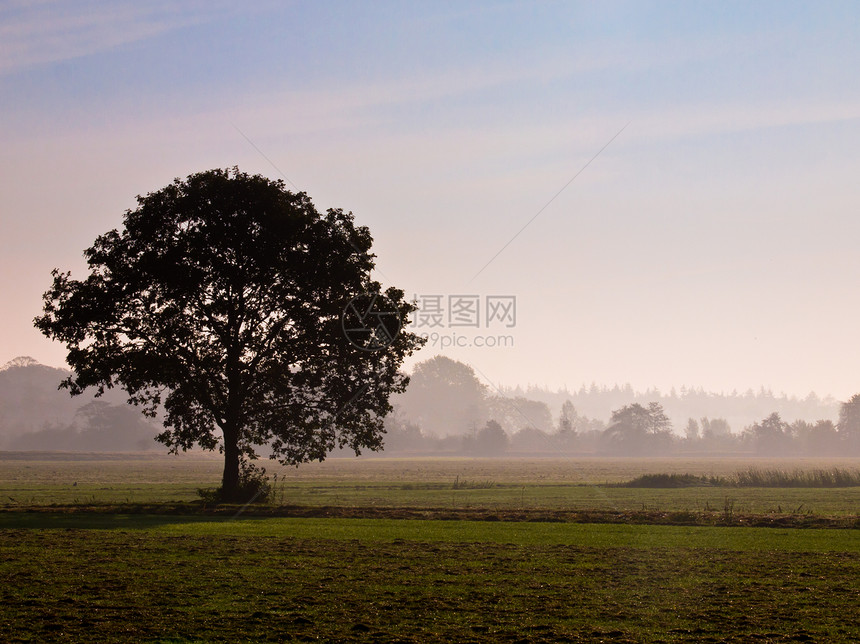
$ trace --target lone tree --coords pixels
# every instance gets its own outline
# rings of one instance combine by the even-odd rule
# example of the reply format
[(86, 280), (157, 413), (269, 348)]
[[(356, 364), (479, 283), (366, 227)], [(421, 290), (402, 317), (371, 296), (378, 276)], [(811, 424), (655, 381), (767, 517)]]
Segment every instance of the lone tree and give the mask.
[(841, 404), (838, 425), (839, 434), (845, 441), (851, 453), (856, 453), (860, 452), (860, 394), (855, 394), (846, 402)]
[(509, 436), (504, 430), (499, 423), (491, 419), (477, 433), (475, 437), (475, 446), (476, 450), (479, 454), (490, 455), (498, 455), (504, 453), (509, 448), (510, 442)]
[[(389, 395), (404, 391), (409, 379), (398, 370), (403, 360), (424, 343), (416, 335), (399, 331), (414, 308), (394, 286), (384, 291), (370, 276), (375, 257), (368, 228), (354, 225), (353, 215), (333, 208), (321, 216), (305, 193), (289, 193), (282, 183), (234, 169), (197, 173), (138, 199), (138, 207), (125, 213), (123, 230), (102, 234), (85, 253), (90, 273), (83, 282), (55, 269), (52, 288), (44, 294), (44, 312), (34, 323), (47, 337), (65, 342), (73, 374), (60, 385), (76, 395), (93, 386), (98, 397), (108, 388), (122, 387), (147, 416), (155, 417), (163, 404), (165, 430), (156, 438), (175, 452), (197, 446), (225, 454), (221, 498), (228, 501), (246, 500), (242, 483), (259, 446), (268, 445), (272, 458), (291, 465), (322, 459), (335, 448), (381, 449), (384, 418), (391, 410)], [(355, 341), (346, 331), (362, 331), (362, 324), (375, 345)], [(351, 297), (364, 295), (358, 306), (350, 306)], [(350, 310), (352, 319), (344, 324), (344, 311)]]
[(647, 408), (638, 403), (625, 406), (612, 412), (611, 423), (602, 436), (608, 450), (621, 454), (662, 453), (669, 449), (672, 439), (671, 423), (660, 404), (652, 401)]

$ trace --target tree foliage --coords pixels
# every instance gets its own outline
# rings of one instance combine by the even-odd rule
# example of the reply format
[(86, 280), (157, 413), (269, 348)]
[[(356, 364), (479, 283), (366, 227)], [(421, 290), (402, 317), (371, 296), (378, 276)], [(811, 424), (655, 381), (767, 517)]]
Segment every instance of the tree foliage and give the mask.
[(840, 408), (839, 418), (837, 426), (840, 433), (855, 446), (860, 446), (860, 394), (856, 394), (847, 401), (842, 404)]
[(493, 420), (488, 420), (484, 426), (478, 431), (475, 437), (475, 449), (477, 453), (485, 455), (499, 455), (503, 453), (508, 449), (510, 442), (509, 437), (499, 423)]
[(414, 367), (409, 386), (405, 393), (398, 401), (404, 412), (425, 431), (433, 435), (459, 434), (477, 427), (486, 417), (485, 402), (486, 388), (479, 380), (470, 365), (439, 355), (419, 363)]
[[(398, 371), (403, 359), (422, 344), (414, 334), (399, 333), (383, 351), (362, 352), (344, 336), (340, 318), (351, 297), (364, 293), (382, 294), (381, 285), (370, 277), (374, 262), (369, 229), (355, 225), (353, 215), (337, 208), (320, 215), (306, 194), (288, 192), (282, 182), (242, 173), (237, 168), (197, 173), (138, 199), (138, 207), (125, 213), (123, 229), (102, 234), (85, 253), (90, 275), (83, 281), (74, 280), (68, 272), (53, 271), (53, 287), (44, 295), (44, 313), (34, 323), (47, 336), (65, 343), (73, 373), (63, 384), (75, 395), (92, 386), (100, 393), (118, 386), (151, 417), (163, 405), (165, 428), (158, 439), (176, 452), (196, 445), (225, 452), (223, 491), (226, 499), (237, 495), (240, 462), (256, 458), (256, 449), (263, 444), (285, 465), (323, 459), (335, 447), (380, 449), (384, 418), (391, 409), (388, 396), (404, 389), (409, 379)], [(414, 307), (392, 286), (383, 293), (404, 324)]]
[(612, 424), (630, 432), (646, 434), (656, 434), (671, 431), (671, 424), (661, 405), (656, 402), (650, 402), (647, 408), (637, 403), (625, 406), (613, 412), (611, 419)]
[(604, 450), (620, 454), (630, 454), (646, 452), (661, 452), (672, 442), (671, 424), (661, 405), (656, 402), (650, 402), (647, 408), (638, 403), (627, 405), (612, 412), (610, 425), (603, 434)]
[(790, 427), (788, 423), (784, 422), (778, 413), (774, 412), (761, 421), (753, 424), (745, 429), (745, 433), (751, 441), (757, 453), (782, 455), (786, 453), (791, 438)]

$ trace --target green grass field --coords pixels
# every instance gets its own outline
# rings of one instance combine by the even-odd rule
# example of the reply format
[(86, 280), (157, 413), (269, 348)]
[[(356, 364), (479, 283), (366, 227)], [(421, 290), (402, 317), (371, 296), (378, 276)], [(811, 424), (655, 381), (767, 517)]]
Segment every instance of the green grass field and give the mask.
[[(192, 501), (196, 488), (217, 483), (219, 462), (205, 459), (93, 458), (85, 461), (44, 455), (38, 460), (0, 459), (0, 604), (0, 642), (221, 642), (344, 641), (355, 642), (852, 642), (860, 640), (860, 530), (850, 529), (725, 527), (705, 525), (643, 525), (534, 520), (524, 508), (680, 508), (708, 503), (710, 488), (657, 491), (605, 486), (649, 472), (684, 472), (721, 476), (749, 466), (749, 462), (628, 460), (599, 461), (431, 459), (334, 461), (296, 470), (277, 470), (285, 502), (308, 508), (337, 505), (359, 508), (438, 508), (449, 520), (251, 516), (254, 508), (235, 508), (215, 516), (194, 511), (181, 513), (117, 514), (109, 503), (148, 503), (147, 512), (162, 502)], [(727, 492), (754, 511), (792, 513), (801, 502), (809, 513), (856, 518), (859, 508), (857, 489), (748, 489), (718, 490), (713, 502), (722, 511)], [(455, 520), (447, 508), (470, 506), (492, 511), (481, 520)], [(822, 462), (765, 462), (768, 466), (817, 468)], [(826, 466), (856, 467), (857, 462), (843, 460)]]
[[(647, 473), (678, 472), (721, 476), (748, 468), (751, 464), (786, 469), (836, 466), (857, 469), (860, 459), (722, 459), (471, 459), (467, 458), (423, 459), (335, 459), (291, 469), (268, 465), (270, 474), (277, 476), (273, 503), (307, 506), (524, 509), (689, 511), (723, 510), (728, 502), (735, 513), (814, 514), (824, 516), (842, 516), (860, 513), (860, 487), (827, 489), (783, 488), (740, 488), (632, 489), (607, 486)], [(218, 484), (222, 464), (216, 458), (152, 456), (128, 460), (99, 457), (73, 461), (67, 456), (40, 460), (0, 459), (0, 508), (55, 504), (90, 504), (190, 502), (197, 499), (197, 488)]]

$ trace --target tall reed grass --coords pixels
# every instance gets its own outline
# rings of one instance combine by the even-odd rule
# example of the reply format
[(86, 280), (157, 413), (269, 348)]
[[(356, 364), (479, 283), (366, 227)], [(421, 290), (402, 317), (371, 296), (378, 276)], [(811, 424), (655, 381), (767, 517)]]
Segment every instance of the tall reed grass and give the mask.
[(639, 488), (723, 487), (804, 488), (829, 488), (860, 487), (860, 470), (851, 470), (838, 468), (806, 470), (797, 469), (793, 470), (763, 469), (754, 467), (728, 476), (703, 476), (688, 474), (646, 474), (624, 483), (618, 485), (622, 487)]

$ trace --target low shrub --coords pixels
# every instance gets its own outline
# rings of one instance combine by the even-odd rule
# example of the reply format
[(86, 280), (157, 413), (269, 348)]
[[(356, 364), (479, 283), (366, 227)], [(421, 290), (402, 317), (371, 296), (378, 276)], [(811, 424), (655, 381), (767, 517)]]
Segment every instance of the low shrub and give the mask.
[(648, 474), (642, 475), (630, 481), (621, 484), (622, 487), (639, 488), (673, 488), (696, 487), (720, 485), (722, 480), (715, 477), (708, 477), (689, 474), (675, 474), (659, 473), (657, 474)]
[[(265, 468), (258, 468), (253, 463), (243, 460), (240, 464), (238, 497), (230, 502), (247, 503), (267, 503), (271, 497), (273, 488), (267, 477)], [(213, 488), (200, 488), (196, 491), (205, 504), (218, 504), (226, 501), (221, 487)]]

